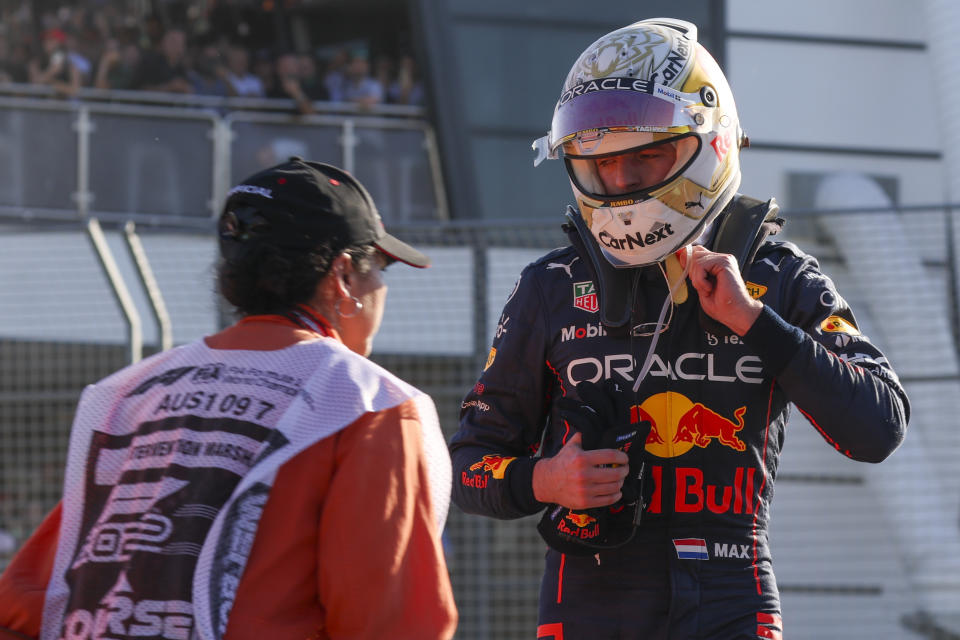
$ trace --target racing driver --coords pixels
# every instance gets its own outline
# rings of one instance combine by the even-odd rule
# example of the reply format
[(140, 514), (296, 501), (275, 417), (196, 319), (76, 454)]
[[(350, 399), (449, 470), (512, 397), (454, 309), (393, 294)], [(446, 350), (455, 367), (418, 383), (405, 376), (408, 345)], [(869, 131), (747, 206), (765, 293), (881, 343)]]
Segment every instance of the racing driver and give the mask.
[(739, 153), (746, 144), (728, 82), (689, 22), (665, 18), (639, 21), (603, 36), (583, 52), (566, 77), (548, 135), (533, 144), (538, 157), (563, 160), (577, 205), (567, 209), (565, 229), (571, 242), (525, 267), (507, 301), (482, 375), (464, 400), (459, 430), (450, 443), (455, 476), (453, 500), (466, 512), (507, 519), (542, 513), (538, 529), (548, 545), (540, 595), (538, 638), (579, 638), (782, 638), (782, 622), (767, 533), (773, 489), (790, 403), (797, 407), (832, 448), (855, 461), (881, 462), (902, 443), (910, 411), (907, 397), (887, 359), (858, 329), (852, 310), (814, 260), (795, 245), (770, 239), (783, 225), (775, 203), (741, 195)]

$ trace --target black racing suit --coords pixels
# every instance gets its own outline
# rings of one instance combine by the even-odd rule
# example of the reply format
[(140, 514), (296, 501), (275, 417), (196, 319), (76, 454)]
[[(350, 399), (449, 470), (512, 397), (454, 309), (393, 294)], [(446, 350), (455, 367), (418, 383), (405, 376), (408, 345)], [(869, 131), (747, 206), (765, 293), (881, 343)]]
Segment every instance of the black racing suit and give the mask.
[[(780, 602), (767, 541), (767, 522), (790, 403), (794, 403), (836, 451), (858, 461), (879, 462), (895, 450), (904, 437), (909, 410), (908, 399), (884, 355), (859, 332), (849, 307), (812, 258), (790, 243), (768, 242), (761, 246), (745, 278), (749, 292), (766, 307), (744, 337), (704, 330), (695, 291), (688, 283), (688, 301), (675, 306), (658, 343), (651, 369), (636, 393), (637, 414), (653, 424), (646, 445), (648, 477), (655, 487), (634, 540), (621, 548), (579, 557), (548, 550), (541, 590), (538, 637), (569, 640), (584, 638), (780, 638)], [(552, 252), (525, 268), (503, 310), (484, 371), (463, 402), (460, 429), (451, 442), (455, 503), (466, 512), (508, 519), (535, 514), (546, 506), (534, 498), (531, 475), (539, 457), (553, 456), (569, 436), (554, 401), (565, 394), (576, 394), (579, 381), (621, 378), (631, 388), (650, 345), (650, 335), (616, 337), (600, 325), (591, 273), (571, 246)], [(669, 292), (659, 266), (636, 269), (637, 315), (652, 327)]]

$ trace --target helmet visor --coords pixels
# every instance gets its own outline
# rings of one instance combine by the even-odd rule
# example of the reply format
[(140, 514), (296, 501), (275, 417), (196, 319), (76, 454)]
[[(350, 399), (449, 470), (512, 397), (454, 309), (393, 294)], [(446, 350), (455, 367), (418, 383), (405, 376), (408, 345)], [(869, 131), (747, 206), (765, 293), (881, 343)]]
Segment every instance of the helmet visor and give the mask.
[[(640, 196), (669, 182), (686, 169), (696, 156), (700, 146), (699, 138), (691, 133), (683, 136), (676, 136), (606, 153), (586, 155), (564, 152), (563, 156), (569, 175), (578, 189), (586, 195), (600, 199), (606, 199), (631, 196)], [(637, 137), (660, 137), (655, 134), (608, 134), (608, 137), (622, 136)], [(573, 146), (574, 142), (568, 142), (563, 149)]]
[[(575, 87), (562, 96), (554, 114), (550, 134), (551, 151), (578, 133), (591, 130), (669, 131), (677, 133), (701, 129), (706, 122), (705, 112), (709, 109), (699, 105), (699, 95), (682, 93), (661, 85), (652, 84), (639, 80), (619, 78), (607, 78)], [(591, 90), (594, 85), (599, 88)]]

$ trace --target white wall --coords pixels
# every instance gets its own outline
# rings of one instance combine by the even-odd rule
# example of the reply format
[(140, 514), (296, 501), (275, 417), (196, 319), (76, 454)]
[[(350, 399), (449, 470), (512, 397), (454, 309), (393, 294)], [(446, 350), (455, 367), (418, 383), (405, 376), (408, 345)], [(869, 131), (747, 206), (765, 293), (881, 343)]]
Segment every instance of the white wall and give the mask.
[[(765, 0), (727, 0), (727, 73), (737, 99), (742, 125), (757, 148), (744, 151), (742, 191), (758, 197), (775, 196), (787, 212), (800, 203), (790, 201), (790, 174), (850, 172), (896, 181), (897, 206), (945, 203), (945, 174), (940, 152), (944, 143), (930, 53), (916, 44), (925, 42), (923, 3), (897, 0)], [(790, 421), (780, 472), (788, 478), (838, 478), (838, 482), (779, 482), (770, 537), (783, 597), (785, 631), (792, 638), (914, 638), (901, 621), (918, 610), (956, 614), (960, 606), (960, 582), (949, 577), (958, 564), (957, 486), (960, 476), (953, 461), (960, 452), (955, 438), (957, 383), (946, 382), (951, 391), (926, 383), (909, 384), (913, 413), (907, 444), (889, 462), (875, 467), (844, 462), (800, 418)], [(923, 264), (947, 258), (942, 211), (933, 210), (920, 214), (880, 214), (865, 223), (838, 217), (792, 225), (788, 214), (787, 232), (800, 228), (799, 244), (815, 240), (841, 259), (828, 265), (838, 283), (855, 286), (848, 298), (867, 302), (854, 308), (863, 325), (879, 332), (883, 340), (903, 342), (904, 332), (871, 293), (878, 269), (847, 258), (851, 247), (866, 248), (880, 261), (886, 255), (912, 259), (916, 273), (910, 278), (895, 271), (884, 275), (886, 287), (917, 295), (929, 291), (942, 301), (945, 279)], [(913, 357), (926, 350), (908, 346), (892, 350), (901, 363), (901, 375), (933, 370)], [(865, 590), (791, 590), (789, 586), (820, 585), (866, 586)], [(927, 547), (925, 540), (935, 540), (942, 553)], [(931, 338), (913, 330), (915, 340)], [(842, 198), (844, 206), (858, 206), (848, 198)], [(818, 533), (809, 524), (823, 523)]]

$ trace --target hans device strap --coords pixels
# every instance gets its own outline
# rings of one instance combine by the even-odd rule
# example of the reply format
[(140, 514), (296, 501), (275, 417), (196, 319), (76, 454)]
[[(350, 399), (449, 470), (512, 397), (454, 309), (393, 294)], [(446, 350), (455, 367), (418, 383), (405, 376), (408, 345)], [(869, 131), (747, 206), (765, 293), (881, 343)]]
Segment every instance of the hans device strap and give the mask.
[[(785, 219), (778, 217), (779, 206), (773, 198), (763, 201), (738, 193), (716, 220), (717, 230), (710, 248), (714, 252), (733, 255), (739, 264), (741, 275), (745, 281), (751, 265), (759, 248), (769, 235), (774, 235), (782, 229)], [(701, 327), (712, 334), (723, 337), (733, 334), (729, 328), (710, 317), (700, 308), (698, 312)]]
[(785, 220), (777, 216), (780, 207), (773, 198), (763, 201), (747, 196), (737, 194), (716, 220), (717, 231), (710, 249), (715, 252), (733, 255), (740, 266), (741, 275), (745, 278), (758, 249), (769, 235), (774, 235), (782, 229)]
[[(617, 269), (603, 257), (597, 244), (581, 215), (574, 207), (568, 206), (565, 215), (568, 222), (562, 225), (571, 243), (587, 265), (596, 286), (601, 321), (607, 330), (615, 333), (628, 332), (635, 301), (622, 294), (630, 291), (637, 268)], [(740, 265), (741, 275), (745, 278), (759, 248), (768, 236), (779, 233), (785, 220), (778, 217), (779, 207), (774, 198), (764, 201), (737, 193), (715, 221), (716, 232), (709, 248), (713, 251), (733, 255)], [(701, 309), (700, 322), (705, 329), (717, 335), (728, 335), (730, 330), (705, 315)]]
[(617, 269), (601, 254), (600, 249), (580, 213), (572, 206), (568, 205), (565, 215), (569, 223), (563, 225), (572, 244), (587, 266), (595, 283), (598, 297), (600, 320), (607, 329), (627, 331), (631, 318), (633, 300), (621, 292), (629, 292), (636, 269)]

